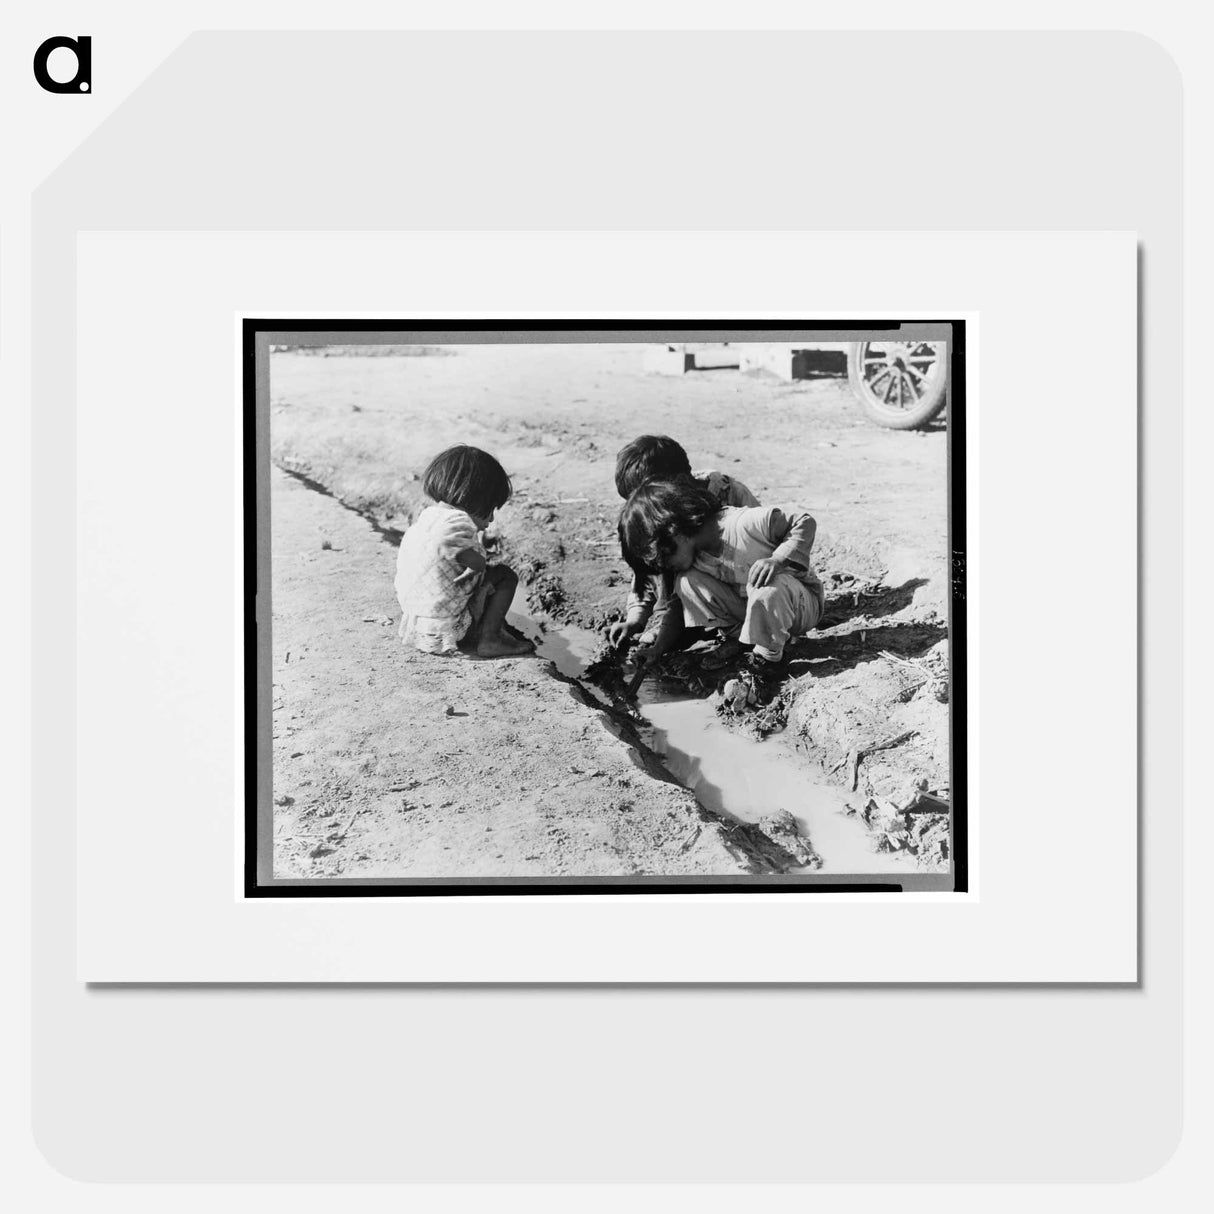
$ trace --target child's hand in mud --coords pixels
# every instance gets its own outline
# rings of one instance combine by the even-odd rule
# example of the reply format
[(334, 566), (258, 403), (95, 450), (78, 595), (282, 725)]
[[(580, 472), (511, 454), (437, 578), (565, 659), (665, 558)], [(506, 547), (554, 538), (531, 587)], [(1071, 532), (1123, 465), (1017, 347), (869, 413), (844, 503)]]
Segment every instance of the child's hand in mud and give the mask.
[(749, 570), (748, 583), (750, 587), (758, 588), (768, 585), (776, 575), (784, 570), (785, 566), (781, 561), (773, 557), (767, 557), (756, 560)]
[(655, 641), (638, 646), (634, 651), (631, 656), (637, 670), (645, 670), (657, 664), (665, 650), (658, 647)]
[(611, 624), (607, 630), (607, 636), (608, 642), (612, 648), (617, 648), (628, 643), (638, 630), (626, 622), (618, 621)]

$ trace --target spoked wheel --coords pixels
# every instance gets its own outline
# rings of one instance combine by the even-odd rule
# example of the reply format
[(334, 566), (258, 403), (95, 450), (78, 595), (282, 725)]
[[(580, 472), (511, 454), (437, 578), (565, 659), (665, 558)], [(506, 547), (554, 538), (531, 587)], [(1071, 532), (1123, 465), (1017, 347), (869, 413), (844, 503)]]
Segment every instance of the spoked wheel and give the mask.
[(898, 429), (919, 428), (938, 414), (945, 405), (946, 371), (946, 348), (944, 343), (917, 341), (856, 342), (849, 353), (848, 374), (851, 385), (869, 416), (883, 426)]

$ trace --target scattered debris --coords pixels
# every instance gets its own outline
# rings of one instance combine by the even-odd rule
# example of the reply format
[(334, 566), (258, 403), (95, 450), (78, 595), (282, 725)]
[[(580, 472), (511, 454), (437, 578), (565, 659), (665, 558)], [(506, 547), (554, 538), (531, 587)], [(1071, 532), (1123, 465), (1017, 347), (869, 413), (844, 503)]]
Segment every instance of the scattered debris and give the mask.
[(328, 842), (335, 842), (344, 840), (356, 819), (364, 812), (366, 807), (362, 807), (355, 811), (347, 822), (344, 828), (328, 837)]
[(852, 791), (856, 791), (858, 784), (858, 771), (860, 763), (867, 755), (898, 746), (917, 734), (917, 730), (912, 729), (904, 732), (888, 740), (852, 750), (848, 756), (847, 761), (850, 765), (850, 787)]
[(903, 668), (909, 668), (921, 676), (921, 681), (907, 690), (906, 700), (924, 689), (941, 703), (948, 702), (948, 683), (946, 678), (929, 668), (923, 661), (905, 658), (883, 650), (879, 656)]
[(738, 677), (727, 680), (717, 698), (717, 709), (735, 713), (742, 712), (755, 703), (755, 694), (754, 687)]
[(759, 822), (759, 826), (768, 837), (781, 846), (793, 856), (797, 864), (804, 867), (820, 868), (823, 862), (812, 846), (810, 842), (800, 831), (797, 821), (789, 811), (780, 809), (762, 817)]
[(681, 853), (687, 851), (698, 839), (702, 832), (702, 827), (697, 824), (681, 843), (678, 849)]
[(900, 812), (905, 814), (938, 813), (949, 814), (949, 800), (922, 789), (917, 791), (917, 793), (913, 801), (903, 807)]
[(885, 852), (904, 851), (914, 856), (918, 867), (925, 871), (940, 871), (948, 867), (949, 802), (936, 794), (920, 790), (909, 804), (898, 806), (887, 798), (870, 797), (860, 815), (867, 826), (877, 834), (877, 850)]

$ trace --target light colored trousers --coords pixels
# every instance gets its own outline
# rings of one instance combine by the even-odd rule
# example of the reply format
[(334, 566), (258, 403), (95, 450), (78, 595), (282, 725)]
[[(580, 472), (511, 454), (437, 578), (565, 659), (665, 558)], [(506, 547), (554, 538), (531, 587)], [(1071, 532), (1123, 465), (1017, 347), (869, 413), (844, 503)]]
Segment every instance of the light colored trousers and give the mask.
[(758, 655), (770, 661), (780, 661), (785, 644), (791, 635), (802, 635), (814, 627), (822, 613), (821, 603), (811, 588), (790, 573), (779, 573), (763, 588), (747, 588), (724, 582), (694, 568), (676, 578), (675, 589), (683, 607), (684, 623), (689, 626), (722, 628), (733, 634), (741, 624), (738, 640), (752, 646)]

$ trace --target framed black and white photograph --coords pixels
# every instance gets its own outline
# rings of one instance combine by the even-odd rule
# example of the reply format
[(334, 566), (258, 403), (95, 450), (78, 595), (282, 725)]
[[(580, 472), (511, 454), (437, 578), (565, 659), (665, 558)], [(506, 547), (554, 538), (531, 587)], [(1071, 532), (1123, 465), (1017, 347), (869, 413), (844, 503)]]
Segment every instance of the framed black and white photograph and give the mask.
[(682, 892), (963, 892), (967, 887), (965, 748), (965, 323), (963, 319), (687, 324), (292, 320), (246, 317), (242, 329), (246, 440), (246, 895), (253, 896)]
[[(1133, 972), (1133, 720), (1040, 694), (1042, 673), (1021, 642), (1041, 632), (1040, 591), (1132, 537), (1132, 504), (1094, 488), (1133, 476), (1133, 234), (560, 234), (88, 232), (79, 241), (80, 775), (92, 791), (79, 810), (79, 971), (91, 980), (492, 981), (783, 981), (1074, 980)], [(1097, 620), (1102, 641), (1067, 646), (1067, 674), (1102, 700), (1122, 685), (1111, 637), (1133, 636), (1134, 600), (1112, 596)], [(1079, 476), (1069, 453), (1090, 436), (1090, 414), (1050, 403), (1089, 397), (1098, 385), (1101, 453)], [(141, 567), (156, 555), (137, 597), (116, 594), (113, 569)], [(1059, 818), (1039, 791), (1093, 811)], [(1075, 751), (1103, 756), (1080, 774), (1064, 758)], [(1078, 864), (1103, 878), (1074, 895)], [(120, 386), (126, 421), (114, 427), (109, 403)], [(166, 440), (190, 459), (165, 463)]]

